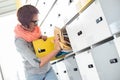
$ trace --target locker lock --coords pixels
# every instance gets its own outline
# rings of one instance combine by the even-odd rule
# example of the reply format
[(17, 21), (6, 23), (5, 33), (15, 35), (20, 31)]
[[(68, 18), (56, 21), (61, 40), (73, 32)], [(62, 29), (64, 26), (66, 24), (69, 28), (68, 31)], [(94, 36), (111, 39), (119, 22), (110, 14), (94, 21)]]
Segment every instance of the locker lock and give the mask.
[(104, 19), (102, 17), (98, 17), (100, 18), (96, 19), (96, 23), (98, 23), (102, 21)]
[(74, 71), (77, 71), (79, 69), (75, 68), (74, 67)]
[(89, 64), (88, 67), (89, 68), (93, 68), (93, 64)]
[(82, 31), (79, 31), (77, 34), (79, 37), (82, 33)]
[(110, 62), (111, 64), (116, 63), (118, 62), (117, 58), (113, 58), (115, 59), (110, 59)]
[(39, 53), (44, 52), (45, 52), (45, 49), (40, 49), (39, 47), (38, 51)]

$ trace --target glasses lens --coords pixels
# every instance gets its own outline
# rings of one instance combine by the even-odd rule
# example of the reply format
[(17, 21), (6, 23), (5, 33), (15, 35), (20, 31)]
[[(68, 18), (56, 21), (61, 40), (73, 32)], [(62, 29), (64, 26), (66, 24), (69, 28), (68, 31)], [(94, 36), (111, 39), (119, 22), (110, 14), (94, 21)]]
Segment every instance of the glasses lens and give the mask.
[(33, 22), (34, 24), (38, 24), (38, 20), (34, 20), (36, 21), (30, 21)]

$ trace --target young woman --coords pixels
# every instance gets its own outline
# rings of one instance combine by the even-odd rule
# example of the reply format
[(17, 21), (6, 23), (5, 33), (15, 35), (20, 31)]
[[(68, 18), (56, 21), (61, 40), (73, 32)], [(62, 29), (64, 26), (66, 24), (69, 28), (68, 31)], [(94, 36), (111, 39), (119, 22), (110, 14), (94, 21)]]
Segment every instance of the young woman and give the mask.
[(58, 41), (60, 39), (56, 38), (55, 37), (54, 44), (55, 42), (55, 47), (53, 51), (48, 55), (44, 57), (40, 58), (38, 58), (36, 57), (32, 43), (32, 41), (40, 38), (46, 40), (47, 38), (47, 37), (42, 35), (37, 23), (38, 23), (38, 16), (39, 12), (37, 8), (31, 5), (25, 5), (21, 7), (20, 7), (17, 12), (17, 17), (19, 22), (16, 26), (14, 31), (15, 33), (15, 43), (17, 51), (20, 53), (24, 60), (23, 62), (25, 67), (25, 71), (26, 77), (27, 80), (57, 80), (56, 73), (55, 75), (54, 71), (51, 66), (49, 62), (53, 56), (54, 57), (61, 49)]

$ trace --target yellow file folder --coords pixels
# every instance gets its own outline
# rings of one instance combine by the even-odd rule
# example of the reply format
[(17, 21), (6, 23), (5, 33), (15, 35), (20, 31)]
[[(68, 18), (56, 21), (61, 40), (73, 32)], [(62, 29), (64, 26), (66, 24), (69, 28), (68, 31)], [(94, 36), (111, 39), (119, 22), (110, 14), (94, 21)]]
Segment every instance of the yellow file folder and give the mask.
[[(32, 42), (34, 47), (35, 52), (37, 57), (40, 58), (45, 56), (49, 54), (50, 52), (51, 54), (51, 52), (54, 48), (54, 40), (53, 42), (54, 38), (55, 37), (48, 37), (46, 41), (42, 40), (44, 39), (39, 39)], [(50, 60), (55, 60), (63, 57), (64, 56), (60, 57), (56, 57), (58, 58), (54, 57)]]

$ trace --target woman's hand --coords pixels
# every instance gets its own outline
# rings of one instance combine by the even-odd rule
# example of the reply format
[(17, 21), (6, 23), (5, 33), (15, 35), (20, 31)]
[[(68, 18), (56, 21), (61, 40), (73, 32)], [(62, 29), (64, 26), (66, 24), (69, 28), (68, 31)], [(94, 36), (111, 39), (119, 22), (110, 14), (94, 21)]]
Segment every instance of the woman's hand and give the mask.
[(41, 39), (43, 39), (45, 42), (47, 40), (47, 36), (42, 36)]
[(41, 61), (40, 66), (41, 67), (45, 65), (47, 63), (54, 57), (58, 54), (61, 49), (59, 42), (59, 37), (54, 37), (54, 50), (49, 53), (49, 54), (45, 56), (40, 58)]
[(58, 51), (62, 50), (61, 49), (59, 42), (59, 40), (60, 40), (58, 36), (57, 35), (54, 39), (54, 49)]

